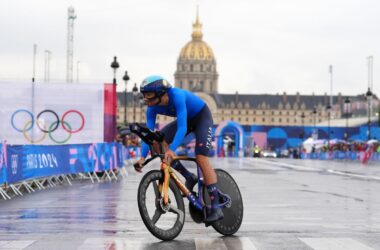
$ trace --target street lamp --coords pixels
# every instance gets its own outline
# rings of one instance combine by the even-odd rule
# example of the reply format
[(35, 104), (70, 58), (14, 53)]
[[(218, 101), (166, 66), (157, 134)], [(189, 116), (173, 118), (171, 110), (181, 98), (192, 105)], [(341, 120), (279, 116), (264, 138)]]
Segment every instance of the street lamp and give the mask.
[(330, 118), (331, 114), (330, 111), (331, 113), (331, 108), (332, 108), (330, 104), (328, 104), (326, 108), (328, 113), (328, 139), (327, 137), (328, 141), (328, 150), (330, 146), (329, 140), (330, 142)]
[(302, 140), (304, 140), (304, 121), (305, 115), (303, 111), (301, 115), (302, 129)]
[(133, 107), (133, 122), (135, 122), (136, 108), (136, 96), (138, 95), (138, 91), (137, 84), (135, 83), (133, 88), (132, 90), (134, 98)]
[(129, 78), (128, 73), (126, 70), (125, 73), (123, 77), (123, 79), (125, 83), (124, 100), (124, 124), (127, 125), (127, 83), (129, 79), (130, 81), (130, 76)]
[(368, 86), (368, 91), (366, 92), (366, 96), (368, 103), (368, 138), (366, 139), (370, 140), (371, 134), (371, 130), (370, 132), (371, 126), (371, 112), (370, 107), (372, 96), (373, 95), (369, 87)]
[(345, 140), (348, 140), (349, 136), (348, 135), (348, 120), (350, 112), (350, 101), (349, 97), (346, 97), (344, 101), (345, 107), (344, 106), (346, 121), (346, 125)]
[(117, 62), (117, 58), (115, 55), (114, 60), (111, 64), (111, 68), (115, 71), (114, 72), (113, 84), (116, 84), (116, 72), (119, 67), (119, 63)]
[(312, 112), (313, 115), (314, 129), (316, 128), (316, 119), (317, 111), (315, 105)]

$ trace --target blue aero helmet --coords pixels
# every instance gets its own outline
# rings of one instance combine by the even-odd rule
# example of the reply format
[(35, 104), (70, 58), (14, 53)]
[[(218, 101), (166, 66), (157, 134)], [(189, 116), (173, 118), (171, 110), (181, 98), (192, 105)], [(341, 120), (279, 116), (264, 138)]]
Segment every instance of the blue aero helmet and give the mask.
[(149, 92), (153, 92), (157, 95), (156, 96), (160, 98), (172, 87), (168, 81), (166, 81), (163, 77), (156, 75), (152, 75), (154, 76), (149, 76), (144, 79), (140, 86), (140, 92), (144, 94), (145, 93)]

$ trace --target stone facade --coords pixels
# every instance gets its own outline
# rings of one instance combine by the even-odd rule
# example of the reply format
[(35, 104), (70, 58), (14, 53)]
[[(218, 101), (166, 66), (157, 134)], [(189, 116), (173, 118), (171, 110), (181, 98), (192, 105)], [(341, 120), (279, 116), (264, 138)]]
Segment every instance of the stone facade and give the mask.
[[(329, 102), (329, 97), (326, 93), (323, 95), (302, 95), (298, 92), (294, 95), (290, 95), (286, 93), (272, 95), (266, 94), (240, 94), (237, 92), (234, 94), (218, 94), (218, 76), (215, 57), (210, 46), (202, 40), (203, 36), (201, 28), (202, 26), (197, 13), (196, 21), (193, 26), (192, 40), (183, 47), (177, 61), (177, 68), (175, 72), (175, 86), (192, 91), (201, 97), (209, 106), (213, 116), (214, 124), (218, 124), (223, 121), (232, 120), (244, 125), (307, 126), (312, 126), (325, 121), (329, 118), (329, 113), (326, 108)], [(146, 108), (132, 93), (128, 93), (127, 100), (127, 122), (146, 122), (145, 112)], [(349, 96), (351, 107), (348, 112), (350, 116), (365, 115), (368, 108), (365, 94), (354, 96)], [(330, 113), (330, 119), (343, 118), (346, 114), (344, 100), (346, 99), (340, 93), (333, 97), (333, 104)], [(118, 123), (123, 123), (125, 108), (124, 93), (118, 93)], [(157, 118), (158, 123), (163, 124), (171, 122), (174, 118), (159, 115)], [(373, 102), (374, 110), (379, 110), (379, 101), (375, 95)]]

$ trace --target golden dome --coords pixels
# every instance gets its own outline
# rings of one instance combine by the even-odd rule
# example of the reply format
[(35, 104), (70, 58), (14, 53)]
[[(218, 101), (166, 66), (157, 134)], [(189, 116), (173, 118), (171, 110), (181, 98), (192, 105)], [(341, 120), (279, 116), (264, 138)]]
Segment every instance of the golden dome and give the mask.
[(212, 50), (202, 39), (203, 36), (201, 28), (202, 28), (202, 24), (199, 22), (199, 18), (198, 11), (197, 12), (196, 22), (193, 25), (192, 41), (188, 42), (181, 50), (179, 59), (202, 60), (214, 60), (214, 55)]

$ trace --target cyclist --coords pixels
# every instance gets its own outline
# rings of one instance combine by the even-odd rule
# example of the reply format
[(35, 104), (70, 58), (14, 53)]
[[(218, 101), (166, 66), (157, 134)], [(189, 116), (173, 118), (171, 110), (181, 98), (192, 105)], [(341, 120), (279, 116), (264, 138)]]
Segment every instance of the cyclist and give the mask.
[[(201, 167), (205, 182), (211, 201), (211, 208), (208, 212), (205, 222), (213, 222), (223, 218), (223, 213), (219, 206), (219, 192), (217, 188), (217, 176), (208, 159), (208, 153), (211, 146), (211, 137), (213, 121), (211, 113), (205, 102), (200, 98), (191, 92), (181, 89), (172, 87), (165, 79), (160, 76), (150, 76), (144, 79), (140, 87), (140, 91), (144, 96), (144, 100), (148, 107), (146, 112), (147, 122), (147, 127), (154, 131), (157, 114), (178, 118), (164, 127), (161, 131), (164, 134), (165, 162), (169, 164), (175, 155), (174, 152), (181, 143), (187, 134), (194, 132), (196, 139), (195, 151), (197, 164)], [(196, 177), (190, 172), (177, 160), (172, 167), (181, 173), (186, 179), (186, 186), (191, 191), (196, 183)], [(142, 143), (142, 155), (135, 166), (136, 171), (141, 172), (142, 165), (149, 151), (148, 144)]]

